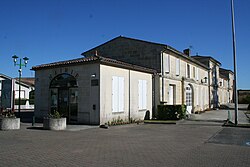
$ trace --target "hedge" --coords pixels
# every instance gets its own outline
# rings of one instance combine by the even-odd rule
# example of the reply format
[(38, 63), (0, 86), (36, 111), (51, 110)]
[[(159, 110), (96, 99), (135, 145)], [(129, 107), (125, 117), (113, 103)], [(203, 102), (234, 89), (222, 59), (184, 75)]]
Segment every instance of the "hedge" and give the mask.
[(158, 110), (157, 119), (160, 120), (175, 120), (184, 119), (186, 114), (186, 106), (184, 105), (158, 105)]

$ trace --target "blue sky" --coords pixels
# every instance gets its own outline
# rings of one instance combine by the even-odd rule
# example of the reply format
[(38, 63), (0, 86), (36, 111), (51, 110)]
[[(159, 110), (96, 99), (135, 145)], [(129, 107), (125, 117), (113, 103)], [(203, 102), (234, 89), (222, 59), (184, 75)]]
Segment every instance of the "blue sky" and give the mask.
[[(122, 0), (0, 0), (0, 73), (13, 77), (18, 77), (18, 67), (14, 67), (11, 57), (15, 54), (20, 57), (26, 56), (30, 58), (27, 68), (23, 70), (23, 76), (29, 77), (34, 76), (34, 72), (30, 71), (31, 67), (36, 65), (75, 58), (81, 57), (81, 53), (120, 35), (169, 45), (180, 51), (192, 45), (192, 54), (204, 55), (213, 57), (222, 63), (222, 67), (233, 70), (232, 41), (230, 5), (230, 0)], [(250, 14), (249, 10), (250, 6), (250, 0), (235, 0), (236, 41), (237, 45), (238, 88), (243, 89), (250, 89), (250, 68), (249, 64), (250, 60), (250, 21), (249, 23)]]

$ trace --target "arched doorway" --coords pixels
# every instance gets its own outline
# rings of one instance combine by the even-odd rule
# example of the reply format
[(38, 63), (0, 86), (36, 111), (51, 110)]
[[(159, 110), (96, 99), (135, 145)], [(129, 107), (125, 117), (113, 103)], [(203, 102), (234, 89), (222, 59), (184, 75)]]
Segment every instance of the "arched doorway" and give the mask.
[(186, 86), (186, 105), (187, 109), (185, 110), (187, 110), (187, 114), (191, 114), (193, 109), (193, 89), (191, 85), (187, 85), (189, 86)]
[(50, 84), (50, 93), (51, 97), (50, 102), (50, 112), (58, 111), (63, 116), (67, 117), (67, 121), (73, 123), (73, 122), (77, 122), (78, 108), (78, 88), (76, 78), (69, 74), (63, 73), (53, 78)]

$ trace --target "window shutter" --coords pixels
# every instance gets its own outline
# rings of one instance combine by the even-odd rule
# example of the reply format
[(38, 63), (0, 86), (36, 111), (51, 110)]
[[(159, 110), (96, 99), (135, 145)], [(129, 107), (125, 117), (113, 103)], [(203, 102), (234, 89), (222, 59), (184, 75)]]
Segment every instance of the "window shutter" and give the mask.
[(145, 80), (139, 80), (138, 85), (138, 95), (139, 93), (138, 100), (138, 108), (141, 109), (146, 109), (147, 107), (147, 81)]
[(163, 62), (164, 66), (163, 68), (165, 73), (169, 73), (170, 71), (170, 58), (168, 54), (164, 54), (163, 58)]
[(176, 76), (179, 76), (180, 74), (180, 59), (176, 59)]
[(200, 69), (196, 68), (196, 79), (198, 82), (199, 78), (199, 70)]
[(114, 76), (112, 78), (112, 112), (117, 112), (118, 110), (118, 77)]
[(147, 102), (147, 81), (145, 80), (143, 80), (143, 109), (146, 109), (147, 108), (147, 104), (146, 106)]
[(142, 84), (142, 80), (139, 80), (138, 85), (138, 94), (139, 92), (138, 101), (138, 105), (139, 109), (142, 109), (143, 99), (142, 98), (143, 88)]
[(124, 78), (123, 77), (119, 77), (119, 88), (118, 97), (119, 95), (118, 100), (119, 98), (118, 104), (119, 108), (118, 109), (119, 112), (124, 111)]

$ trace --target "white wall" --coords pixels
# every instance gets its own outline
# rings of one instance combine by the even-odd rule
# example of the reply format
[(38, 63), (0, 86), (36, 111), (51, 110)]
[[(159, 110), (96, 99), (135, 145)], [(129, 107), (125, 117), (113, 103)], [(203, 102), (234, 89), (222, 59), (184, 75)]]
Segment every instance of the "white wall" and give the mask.
[[(117, 119), (121, 119), (124, 121), (128, 121), (129, 119), (129, 112), (132, 119), (139, 119), (143, 120), (145, 115), (146, 110), (150, 110), (150, 115), (152, 115), (152, 75), (150, 74), (120, 68), (103, 65), (101, 65), (100, 68), (100, 118), (100, 122), (101, 124), (110, 122)], [(112, 76), (117, 76), (124, 77), (124, 101), (125, 99), (124, 107), (124, 111), (122, 112), (112, 112)], [(138, 101), (139, 103), (138, 96), (138, 84), (139, 80), (146, 80), (147, 82), (147, 109), (145, 110), (139, 110), (138, 107), (139, 106)]]

